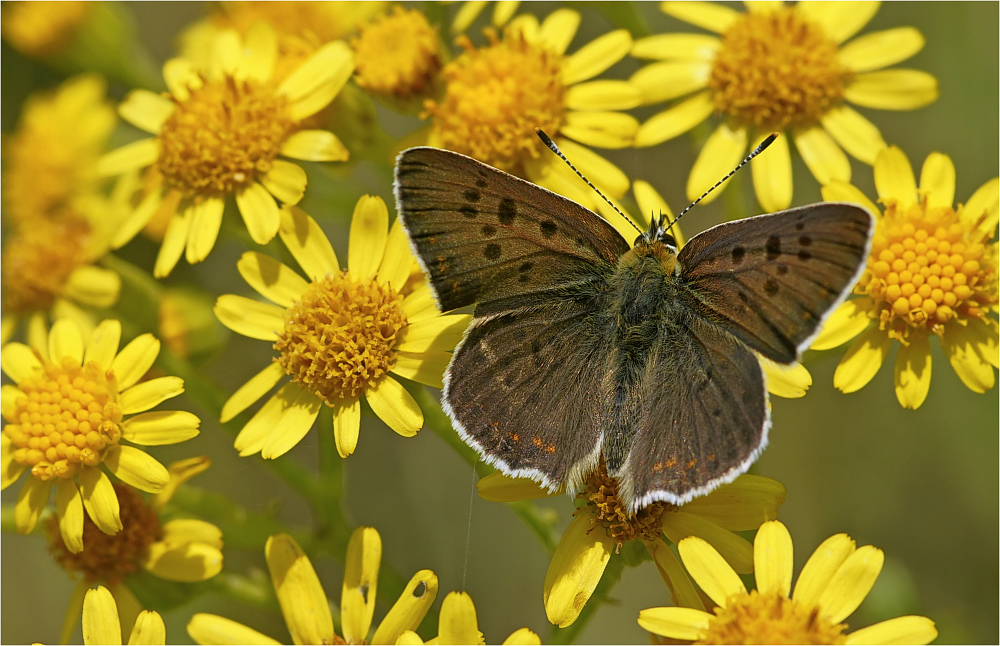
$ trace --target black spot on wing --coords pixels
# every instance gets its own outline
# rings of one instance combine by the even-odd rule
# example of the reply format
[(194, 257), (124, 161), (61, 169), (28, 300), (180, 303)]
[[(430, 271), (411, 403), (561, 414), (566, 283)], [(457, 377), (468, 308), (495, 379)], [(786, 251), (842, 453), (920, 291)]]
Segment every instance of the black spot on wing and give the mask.
[(470, 219), (474, 219), (478, 216), (479, 212), (477, 208), (469, 205), (464, 205), (457, 210), (465, 216)]
[(500, 245), (494, 243), (490, 243), (484, 248), (483, 255), (486, 259), (491, 260), (495, 260), (500, 258), (501, 254), (501, 249)]
[(542, 235), (546, 238), (551, 238), (557, 231), (557, 225), (552, 220), (545, 220), (539, 224)]
[(776, 235), (772, 235), (768, 237), (765, 247), (767, 260), (772, 261), (777, 259), (781, 254), (781, 243), (780, 238)]
[(764, 288), (766, 293), (773, 296), (779, 291), (779, 287), (778, 282), (771, 278), (769, 278), (765, 281)]
[(467, 189), (462, 193), (465, 199), (470, 202), (478, 202), (482, 196), (481, 192), (474, 189)]
[(517, 206), (515, 201), (509, 198), (502, 198), (499, 204), (498, 211), (498, 218), (500, 223), (506, 225), (512, 225), (517, 214)]
[(746, 253), (744, 247), (738, 246), (733, 248), (731, 255), (733, 264), (737, 265), (741, 263), (744, 259)]

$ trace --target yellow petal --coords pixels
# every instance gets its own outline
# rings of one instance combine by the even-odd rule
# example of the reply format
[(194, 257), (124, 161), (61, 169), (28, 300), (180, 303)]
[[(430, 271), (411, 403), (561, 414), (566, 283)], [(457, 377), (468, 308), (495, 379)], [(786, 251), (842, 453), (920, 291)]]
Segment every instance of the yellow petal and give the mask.
[(861, 603), (870, 591), (881, 570), (884, 560), (883, 551), (869, 545), (860, 547), (842, 563), (818, 599), (818, 603), (824, 615), (833, 623), (839, 623), (848, 617)]
[(921, 70), (903, 69), (890, 69), (859, 74), (844, 90), (844, 96), (848, 101), (864, 107), (887, 110), (913, 110), (927, 105), (938, 99), (938, 83), (934, 76)]
[(801, 156), (815, 178), (823, 185), (835, 180), (845, 182), (851, 181), (851, 169), (849, 160), (843, 151), (822, 127), (814, 125), (806, 128), (799, 129), (794, 133), (795, 145)]
[(596, 80), (576, 84), (568, 88), (564, 96), (564, 106), (571, 110), (585, 110), (589, 111), (608, 110), (624, 110), (638, 107), (643, 100), (639, 89), (628, 81), (614, 80)]
[[(312, 422), (308, 420), (307, 413), (311, 410), (309, 405), (303, 411), (296, 407), (296, 402), (306, 402), (310, 396), (318, 402), (317, 398), (294, 382), (290, 382), (282, 386), (247, 423), (234, 441), (234, 446), (242, 457), (261, 452), (269, 441), (272, 435), (287, 433), (301, 437), (300, 433), (304, 434), (300, 425), (308, 421), (307, 432)], [(301, 424), (293, 428), (285, 428), (285, 416), (290, 414), (291, 420)]]
[(381, 419), (391, 428), (403, 437), (412, 437), (419, 431), (423, 424), (423, 417), (421, 409), (410, 393), (397, 381), (389, 375), (385, 375), (376, 387), (366, 390), (366, 398), (373, 411)]
[(433, 604), (438, 590), (438, 578), (431, 570), (419, 570), (411, 579), (398, 599), (378, 626), (370, 643), (374, 645), (383, 644), (395, 644), (398, 637), (405, 631), (415, 631)]
[(193, 62), (185, 58), (174, 58), (165, 62), (163, 68), (164, 80), (172, 96), (179, 101), (186, 101), (190, 96), (190, 90), (198, 89), (203, 86), (203, 81), (198, 70)]
[(200, 420), (196, 415), (185, 411), (156, 411), (133, 416), (125, 420), (122, 426), (123, 438), (133, 443), (146, 446), (172, 444), (182, 442), (197, 436), (199, 432)]
[(336, 97), (344, 86), (340, 76), (323, 84), (314, 91), (292, 104), (289, 108), (289, 115), (293, 121), (301, 122), (316, 114), (328, 106)]
[(123, 526), (120, 516), (120, 510), (118, 498), (110, 479), (98, 468), (88, 468), (81, 471), (78, 476), (80, 494), (87, 514), (99, 529), (106, 534), (112, 535), (121, 530)]
[(262, 83), (270, 80), (273, 72), (278, 54), (278, 41), (276, 31), (270, 26), (263, 22), (255, 22), (245, 31), (243, 47), (244, 54), (238, 62), (235, 76), (249, 78)]
[(661, 578), (668, 587), (674, 605), (697, 609), (704, 611), (704, 604), (693, 583), (681, 564), (669, 547), (662, 539), (657, 538), (653, 541), (644, 541), (647, 551), (653, 559)]
[(579, 12), (566, 8), (560, 8), (549, 14), (538, 29), (538, 37), (548, 48), (559, 54), (565, 53), (576, 34), (581, 20)]
[(219, 80), (225, 75), (233, 75), (244, 52), (240, 35), (233, 29), (224, 29), (213, 40), (211, 46), (211, 53), (208, 63), (207, 77), (211, 80)]
[(296, 164), (279, 159), (271, 161), (271, 169), (264, 175), (260, 179), (261, 184), (266, 188), (268, 192), (285, 204), (292, 205), (297, 204), (302, 198), (307, 185), (307, 176), (304, 170)]
[[(793, 190), (791, 160), (787, 136), (778, 136), (766, 151), (754, 158), (750, 165), (757, 198), (765, 212), (773, 212), (785, 209), (791, 204)], [(755, 148), (771, 133), (759, 133), (751, 145), (751, 149)]]
[(148, 410), (168, 399), (176, 396), (184, 392), (183, 380), (179, 377), (167, 376), (146, 381), (131, 387), (120, 394), (119, 403), (124, 414), (132, 414)]
[[(395, 642), (396, 646), (405, 645), (420, 646), (424, 644), (424, 643), (417, 633), (411, 630), (406, 630), (401, 633)], [(474, 0), (470, 0), (464, 5), (472, 4)], [(437, 642), (437, 638), (431, 641)]]
[(398, 341), (396, 347), (398, 351), (417, 353), (432, 351), (452, 351), (458, 343), (462, 339), (471, 319), (471, 315), (464, 314), (444, 315), (412, 324), (406, 327)]
[(68, 277), (63, 287), (63, 295), (81, 304), (96, 308), (107, 308), (113, 306), (118, 299), (121, 288), (121, 277), (114, 271), (90, 265), (75, 268)]
[(479, 644), (483, 643), (482, 637), (479, 631), (475, 606), (470, 596), (465, 592), (455, 592), (447, 594), (441, 606), (438, 626), (439, 632), (438, 643), (443, 645), (464, 644)]
[(167, 467), (170, 477), (167, 486), (152, 498), (154, 508), (161, 509), (170, 501), (178, 488), (192, 478), (208, 469), (211, 465), (211, 461), (206, 455), (173, 462)]
[(676, 104), (670, 108), (655, 115), (641, 125), (636, 133), (635, 142), (635, 147), (647, 147), (666, 141), (686, 132), (706, 119), (714, 110), (710, 92), (705, 91), (688, 98)]
[(157, 189), (149, 192), (113, 233), (110, 242), (110, 248), (115, 249), (122, 247), (130, 241), (145, 227), (160, 208), (163, 203), (163, 193)]
[(83, 549), (83, 538), (84, 508), (81, 495), (75, 482), (63, 479), (56, 484), (56, 506), (60, 533), (67, 549), (72, 553), (80, 553)]
[(436, 316), (440, 314), (431, 292), (426, 281), (422, 281), (404, 298), (403, 305), (403, 309), (407, 316), (407, 320), (411, 323)]
[(241, 191), (236, 193), (236, 200), (239, 210), (252, 239), (257, 243), (262, 245), (266, 244), (277, 234), (280, 224), (280, 212), (276, 201), (263, 185), (254, 182)]
[(349, 242), (348, 268), (354, 278), (363, 281), (369, 280), (375, 275), (383, 257), (388, 235), (388, 210), (383, 200), (376, 196), (366, 195), (358, 200), (352, 219)]
[(293, 270), (274, 258), (258, 252), (244, 252), (237, 264), (237, 269), (246, 282), (260, 294), (280, 306), (287, 308), (294, 304), (308, 288), (309, 284), (298, 274)]
[(15, 314), (4, 314), (0, 320), (0, 346), (5, 346), (11, 339), (19, 327), (20, 317)]
[[(346, 161), (349, 157), (349, 152), (344, 144), (332, 132), (321, 130), (301, 130), (289, 136), (282, 145), (281, 154), (294, 159), (309, 161)], [(305, 184), (303, 180), (303, 189)]]
[[(19, 533), (28, 534), (34, 529), (40, 515), (48, 501), (51, 484), (29, 475), (20, 489), (15, 507), (15, 525)], [(81, 541), (82, 541), (82, 506), (81, 504), (80, 531)], [(82, 547), (82, 542), (79, 547), (75, 552), (79, 552)]]
[(876, 188), (880, 199), (884, 204), (891, 200), (896, 200), (900, 208), (904, 208), (916, 203), (918, 198), (916, 182), (912, 168), (908, 159), (904, 152), (895, 146), (890, 146), (879, 153), (874, 168), (874, 177)]
[(130, 92), (125, 98), (118, 108), (119, 115), (133, 125), (152, 134), (158, 134), (164, 123), (174, 112), (176, 105), (166, 97), (146, 90), (138, 89)]
[[(212, 250), (217, 239), (220, 230), (225, 204), (225, 200), (218, 198), (210, 198), (190, 207), (190, 222), (185, 254), (186, 261), (192, 264), (203, 261)], [(238, 193), (236, 202), (240, 203), (240, 198)], [(244, 214), (244, 220), (248, 219)]]
[(819, 25), (834, 42), (839, 43), (843, 42), (858, 32), (872, 19), (879, 8), (881, 2), (853, 2), (849, 4), (808, 0), (795, 5), (795, 10), (803, 17)]
[(550, 563), (545, 577), (543, 597), (547, 617), (550, 622), (560, 627), (570, 626), (577, 618), (598, 584), (609, 561), (614, 544), (613, 540), (601, 531), (590, 532), (592, 518), (590, 514), (582, 513), (571, 523), (562, 536)]
[(100, 177), (108, 177), (148, 167), (156, 162), (160, 153), (160, 144), (158, 138), (153, 137), (141, 140), (125, 145), (103, 155), (96, 163), (95, 173)]
[(993, 178), (978, 188), (965, 205), (962, 211), (962, 220), (965, 225), (977, 225), (976, 230), (987, 239), (991, 238), (997, 226), (998, 217), (1000, 217), (1000, 179)]
[[(641, 180), (635, 180), (632, 189), (640, 214), (640, 227), (648, 227), (652, 218), (662, 218), (673, 219), (673, 212), (662, 196), (648, 182)], [(679, 247), (683, 247), (684, 241), (679, 226), (675, 226), (671, 231)]]
[(810, 346), (814, 350), (825, 350), (840, 346), (864, 331), (871, 324), (871, 319), (868, 314), (872, 303), (867, 297), (844, 302), (831, 314), (823, 324), (822, 330)]
[(643, 105), (659, 103), (683, 96), (705, 88), (711, 75), (712, 65), (710, 61), (681, 61), (669, 60), (644, 66), (628, 80), (641, 91)]
[(925, 617), (910, 615), (887, 620), (853, 632), (846, 635), (846, 644), (851, 645), (877, 644), (894, 645), (916, 644), (921, 645), (928, 644), (938, 637), (938, 632), (933, 621)]
[(926, 158), (921, 170), (919, 189), (922, 195), (926, 196), (927, 200), (926, 208), (949, 207), (954, 206), (955, 184), (956, 175), (954, 164), (948, 156), (940, 153), (932, 152)]
[(144, 569), (165, 580), (190, 583), (207, 580), (220, 572), (223, 565), (223, 556), (221, 550), (213, 545), (197, 542), (190, 542), (182, 544), (173, 544), (163, 541), (158, 541), (150, 544), (143, 562)]
[(138, 382), (152, 367), (160, 349), (160, 342), (150, 334), (144, 334), (137, 337), (118, 353), (113, 361), (111, 367), (117, 378), (120, 390), (125, 390)]
[(76, 367), (82, 365), (84, 349), (82, 337), (77, 326), (67, 319), (61, 319), (54, 324), (49, 335), (49, 356), (55, 363), (61, 363), (63, 359), (71, 359)]
[(524, 500), (543, 498), (564, 493), (563, 491), (550, 492), (539, 484), (527, 478), (512, 478), (500, 472), (495, 472), (479, 479), (477, 483), (477, 489), (481, 498), (494, 502), (514, 502)]
[(909, 335), (909, 346), (900, 345), (895, 364), (895, 390), (897, 398), (902, 407), (912, 409), (919, 408), (924, 401), (929, 390), (931, 375), (931, 354), (929, 340), (927, 334), (917, 334)]
[(16, 384), (43, 370), (41, 363), (28, 346), (16, 342), (5, 345), (0, 356), (0, 367)]
[(746, 589), (736, 572), (730, 567), (719, 553), (706, 541), (696, 536), (691, 536), (678, 543), (678, 551), (689, 573), (703, 591), (718, 605), (724, 608), (729, 598), (735, 595), (746, 595)]
[(867, 119), (851, 108), (845, 105), (839, 105), (830, 109), (820, 117), (821, 124), (840, 146), (850, 155), (869, 165), (873, 165), (878, 154), (886, 145), (878, 129)]
[(99, 586), (95, 589), (88, 590), (84, 600), (82, 622), (83, 639), (85, 644), (122, 644), (121, 627), (116, 603), (111, 593), (104, 586)]
[(103, 370), (110, 368), (118, 351), (121, 335), (121, 323), (113, 318), (101, 322), (95, 329), (91, 336), (86, 348), (84, 358), (85, 363), (94, 362)]
[(683, 607), (663, 607), (640, 610), (638, 622), (643, 629), (656, 634), (676, 640), (693, 641), (700, 639), (707, 629), (714, 615), (708, 613), (703, 610)]
[(341, 598), (341, 620), (344, 639), (349, 643), (361, 643), (367, 636), (375, 608), (378, 575), (382, 552), (381, 539), (376, 529), (369, 527), (358, 527), (352, 534), (348, 544)]
[(660, 9), (666, 14), (715, 33), (725, 33), (740, 17), (740, 13), (728, 7), (708, 2), (679, 2), (668, 1), (660, 3)]
[[(687, 184), (686, 192), (689, 200), (694, 200), (715, 184), (742, 160), (747, 150), (747, 131), (743, 126), (733, 129), (724, 122), (713, 133), (705, 143), (691, 171)], [(710, 202), (718, 197), (726, 187), (725, 183), (703, 199), (702, 204)]]
[(587, 145), (613, 149), (629, 147), (639, 126), (638, 121), (631, 115), (619, 112), (598, 111), (590, 112), (576, 112), (567, 112), (565, 116), (565, 122), (560, 129), (560, 133), (565, 136)]
[(866, 331), (860, 334), (845, 354), (838, 365), (834, 375), (834, 386), (845, 393), (855, 392), (865, 386), (876, 374), (888, 355), (892, 340), (876, 326), (872, 326)]
[(311, 429), (319, 412), (322, 402), (317, 396), (303, 388), (298, 388), (295, 398), (288, 402), (282, 414), (280, 426), (267, 436), (261, 449), (261, 457), (265, 459), (273, 459), (283, 455), (296, 446)]
[(824, 594), (832, 579), (841, 566), (855, 550), (855, 543), (848, 535), (843, 533), (832, 536), (824, 541), (812, 554), (801, 571), (791, 599), (807, 607), (818, 605), (820, 597)]
[(230, 644), (234, 645), (245, 644), (278, 645), (282, 643), (263, 634), (236, 622), (220, 616), (204, 613), (196, 613), (192, 617), (187, 626), (188, 633), (193, 640), (200, 644)]
[(170, 220), (154, 265), (154, 277), (161, 278), (168, 276), (179, 260), (187, 245), (189, 231), (193, 218), (193, 211), (189, 207), (174, 215)]
[(520, 4), (519, 0), (498, 0), (495, 4), (493, 14), (491, 18), (491, 25), (495, 27), (500, 27), (508, 22), (513, 16)]
[(786, 489), (780, 482), (766, 477), (749, 474), (743, 474), (730, 484), (722, 486), (705, 496), (697, 498), (683, 507), (686, 512), (702, 517), (730, 531), (746, 531), (756, 529), (765, 521), (775, 519), (778, 514), (778, 508), (785, 501)]
[[(17, 462), (14, 458), (12, 447), (12, 442), (6, 434), (0, 434), (0, 471), (0, 490), (4, 490), (18, 480), (27, 467)], [(5, 393), (8, 386), (4, 385)]]
[(992, 346), (990, 351), (995, 355), (997, 343), (988, 326), (972, 318), (967, 326), (953, 326), (947, 329), (941, 340), (943, 349), (957, 375), (972, 392), (983, 393), (992, 388), (996, 382), (993, 367), (985, 357), (979, 344), (988, 344)]
[(778, 521), (770, 521), (761, 526), (754, 540), (754, 573), (758, 591), (762, 594), (776, 594), (782, 597), (788, 597), (791, 590), (793, 563), (793, 545), (791, 537), (786, 527)]
[(528, 646), (535, 645), (541, 645), (542, 643), (540, 636), (524, 626), (512, 633), (503, 643), (505, 646), (510, 645), (524, 645)]
[(401, 353), (397, 355), (396, 363), (390, 372), (394, 374), (428, 386), (439, 388), (443, 388), (443, 375), (451, 360), (452, 352), (426, 352), (418, 354)]
[(923, 48), (924, 38), (918, 30), (912, 27), (900, 27), (892, 29), (866, 34), (855, 39), (841, 48), (838, 53), (838, 60), (842, 66), (856, 73), (881, 69), (896, 64), (913, 56)]
[(331, 642), (334, 637), (333, 623), (328, 601), (322, 586), (310, 561), (295, 540), (286, 534), (277, 534), (268, 539), (265, 550), (266, 558), (271, 578), (285, 621), (295, 644), (319, 644)]
[(350, 456), (356, 450), (360, 429), (361, 407), (359, 398), (350, 401), (340, 403), (335, 410), (333, 420), (335, 440), (339, 455), (343, 458)]
[(313, 219), (300, 209), (294, 207), (282, 209), (279, 233), (282, 241), (310, 280), (314, 281), (334, 272), (339, 272), (340, 268), (336, 255), (326, 235)]
[(147, 644), (151, 645), (156, 644), (165, 644), (166, 634), (165, 626), (162, 618), (157, 612), (144, 610), (138, 616), (129, 637), (128, 644), (133, 645)]
[(741, 574), (747, 574), (753, 572), (753, 549), (751, 544), (744, 538), (716, 524), (708, 519), (692, 513), (688, 513), (684, 507), (664, 518), (662, 532), (668, 539), (677, 544), (687, 537), (696, 536), (708, 543), (728, 563), (730, 568)]
[(632, 46), (632, 37), (627, 29), (619, 29), (605, 34), (593, 40), (565, 59), (563, 64), (562, 79), (564, 85), (569, 86), (597, 76), (622, 59), (628, 54)]
[(472, 0), (461, 3), (461, 4), (452, 21), (451, 30), (453, 34), (458, 34), (466, 31), (479, 15), (488, 3), (486, 0)]
[(349, 79), (354, 70), (355, 61), (353, 52), (346, 42), (338, 40), (330, 42), (323, 46), (286, 78), (277, 89), (278, 93), (286, 95), (292, 103), (306, 98), (310, 94), (331, 83), (337, 85), (337, 91)]
[(390, 229), (387, 240), (383, 258), (376, 275), (377, 281), (381, 284), (388, 284), (399, 293), (409, 277), (411, 268), (415, 262), (410, 249), (408, 237), (402, 227), (401, 219), (397, 218)]
[(837, 181), (836, 180), (822, 187), (822, 196), (825, 201), (832, 201), (849, 202), (861, 205), (871, 213), (878, 219), (882, 213), (880, 209), (866, 196), (858, 189), (849, 183)]
[(278, 332), (284, 328), (284, 309), (268, 303), (263, 303), (245, 297), (233, 295), (223, 295), (218, 298), (213, 310), (222, 324), (236, 332), (248, 337), (267, 341), (273, 341), (277, 339)]
[(163, 524), (163, 542), (173, 545), (179, 545), (201, 543), (219, 548), (223, 547), (222, 532), (218, 527), (208, 522), (194, 519), (175, 519)]
[(158, 493), (169, 482), (169, 473), (165, 467), (143, 451), (133, 447), (121, 445), (115, 445), (110, 447), (103, 462), (113, 474), (127, 484), (149, 493)]
[(630, 185), (628, 177), (615, 165), (590, 149), (565, 139), (559, 139), (558, 144), (565, 154), (569, 157), (585, 176), (589, 177), (594, 184), (603, 190), (612, 198), (619, 199), (626, 193)]
[(798, 362), (788, 365), (780, 364), (760, 355), (757, 356), (765, 372), (767, 389), (770, 394), (785, 398), (800, 398), (804, 396), (813, 382), (810, 373), (806, 367)]
[(668, 34), (659, 34), (639, 39), (634, 42), (630, 53), (633, 58), (661, 60), (687, 60), (712, 62), (722, 45), (720, 38), (704, 34), (670, 33)]

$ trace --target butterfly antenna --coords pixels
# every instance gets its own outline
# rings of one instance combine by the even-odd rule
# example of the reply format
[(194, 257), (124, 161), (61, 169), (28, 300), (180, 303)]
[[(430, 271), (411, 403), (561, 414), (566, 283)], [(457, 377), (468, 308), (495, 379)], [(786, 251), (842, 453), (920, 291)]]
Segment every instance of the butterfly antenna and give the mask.
[(738, 171), (751, 160), (765, 150), (778, 136), (779, 132), (773, 132), (767, 137), (752, 151), (731, 171), (707, 190), (684, 209), (672, 220), (666, 228), (668, 231), (685, 214)]
[(536, 128), (535, 131), (537, 135), (549, 149), (557, 155), (589, 186), (640, 233), (644, 232), (627, 216), (607, 197), (576, 168), (550, 137), (539, 128)]

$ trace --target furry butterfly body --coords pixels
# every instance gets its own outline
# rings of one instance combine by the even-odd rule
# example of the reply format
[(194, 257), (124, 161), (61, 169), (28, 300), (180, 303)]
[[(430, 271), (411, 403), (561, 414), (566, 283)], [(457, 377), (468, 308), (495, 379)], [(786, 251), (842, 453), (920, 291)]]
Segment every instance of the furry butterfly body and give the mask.
[(473, 320), (446, 373), (443, 405), (460, 435), (490, 463), (511, 476), (527, 476), (552, 489), (577, 490), (603, 457), (608, 473), (618, 481), (620, 499), (633, 512), (657, 500), (681, 505), (744, 473), (765, 447), (770, 420), (765, 379), (756, 353), (782, 363), (792, 363), (817, 332), (824, 317), (846, 297), (865, 264), (873, 225), (872, 215), (858, 206), (838, 203), (817, 204), (719, 225), (694, 237), (680, 252), (659, 220), (630, 246), (610, 224), (579, 204), (462, 155), (433, 148), (413, 148), (399, 154), (396, 167), (397, 210), (442, 311), (475, 304)]

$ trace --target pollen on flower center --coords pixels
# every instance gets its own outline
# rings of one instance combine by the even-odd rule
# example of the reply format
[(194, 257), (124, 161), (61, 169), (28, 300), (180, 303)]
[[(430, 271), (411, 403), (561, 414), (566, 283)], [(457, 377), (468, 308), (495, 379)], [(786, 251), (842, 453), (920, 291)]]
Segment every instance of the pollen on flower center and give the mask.
[(352, 40), (352, 45), (357, 54), (356, 81), (359, 86), (375, 94), (404, 98), (420, 93), (429, 88), (441, 66), (438, 35), (421, 11), (403, 9), (397, 5), (392, 13), (362, 28), (359, 37)]
[(536, 127), (550, 133), (557, 132), (563, 123), (565, 87), (561, 77), (564, 57), (541, 46), (529, 43), (519, 35), (508, 32), (501, 43), (493, 32), (487, 32), (492, 45), (477, 51), (468, 38), (461, 36), (459, 41), (466, 51), (441, 71), (448, 87), (441, 102), (429, 101), (425, 103), (426, 112), (433, 117), (432, 139), (442, 147), (471, 156), (508, 172), (522, 174), (525, 160), (539, 157), (542, 145), (535, 133)]
[(904, 343), (910, 331), (923, 328), (935, 333), (941, 332), (944, 324), (961, 316), (984, 318), (990, 305), (997, 302), (997, 282), (996, 261), (986, 258), (987, 249), (983, 241), (972, 239), (967, 227), (962, 221), (961, 207), (957, 212), (949, 207), (927, 209), (922, 202), (900, 209), (894, 201), (888, 205), (874, 237), (867, 271), (855, 291), (871, 295), (877, 306), (872, 315), (879, 318), (881, 328)]
[(777, 593), (760, 594), (756, 589), (747, 594), (730, 597), (725, 608), (715, 607), (716, 616), (710, 620), (707, 628), (697, 644), (846, 644), (845, 624), (834, 624), (820, 616), (818, 606), (805, 606)]
[(595, 509), (595, 524), (603, 526), (611, 538), (616, 541), (618, 550), (626, 543), (634, 539), (655, 540), (661, 532), (663, 514), (670, 511), (676, 511), (677, 506), (664, 502), (655, 502), (638, 511), (634, 517), (630, 515), (626, 506), (618, 499), (618, 483), (608, 475), (602, 459), (598, 469), (589, 477), (584, 490), (576, 496), (578, 500), (582, 500)]
[(161, 150), (157, 166), (169, 183), (189, 197), (217, 197), (229, 194), (253, 182), (257, 176), (267, 173), (286, 138), (297, 124), (289, 116), (287, 99), (277, 93), (271, 85), (226, 76), (223, 80), (207, 83), (198, 88), (191, 88), (189, 99), (178, 101), (174, 111), (164, 124), (159, 136)]
[(2, 262), (3, 303), (4, 309), (13, 313), (21, 313), (49, 309), (62, 290), (70, 274), (83, 263), (83, 248), (90, 229), (84, 221), (73, 218), (61, 218), (57, 220), (37, 219), (30, 224), (20, 228), (4, 248)]
[(388, 285), (380, 285), (373, 281), (358, 281), (344, 271), (313, 283), (297, 303), (287, 310), (285, 325), (274, 347), (280, 354), (278, 361), (293, 380), (329, 404), (359, 397), (366, 389), (375, 387), (380, 379), (395, 365), (396, 352), (393, 348), (400, 332), (407, 324), (400, 295)]
[(5, 415), (9, 422), (3, 431), (11, 441), (14, 461), (31, 468), (32, 475), (44, 481), (72, 477), (85, 467), (93, 467), (100, 463), (107, 447), (118, 442), (121, 436), (122, 410), (117, 400), (117, 383), (113, 371), (102, 371), (96, 363), (90, 362), (81, 367), (70, 358), (63, 358), (61, 364), (43, 360), (44, 370), (21, 380), (16, 387), (26, 395), (17, 398), (12, 413)]
[(837, 45), (817, 26), (799, 17), (793, 8), (770, 12), (750, 12), (745, 14), (724, 34), (721, 47), (714, 62), (709, 83), (716, 109), (743, 124), (770, 129), (783, 129), (787, 126), (807, 124), (815, 121), (841, 99), (849, 72), (839, 64)]
[(117, 583), (130, 574), (139, 570), (151, 544), (163, 537), (163, 530), (157, 513), (134, 488), (123, 484), (115, 483), (114, 488), (119, 504), (122, 529), (114, 535), (104, 534), (86, 513), (83, 522), (83, 550), (75, 554), (66, 547), (59, 528), (59, 519), (55, 514), (49, 519), (47, 533), (50, 551), (61, 567), (70, 572), (80, 572), (88, 583)]

